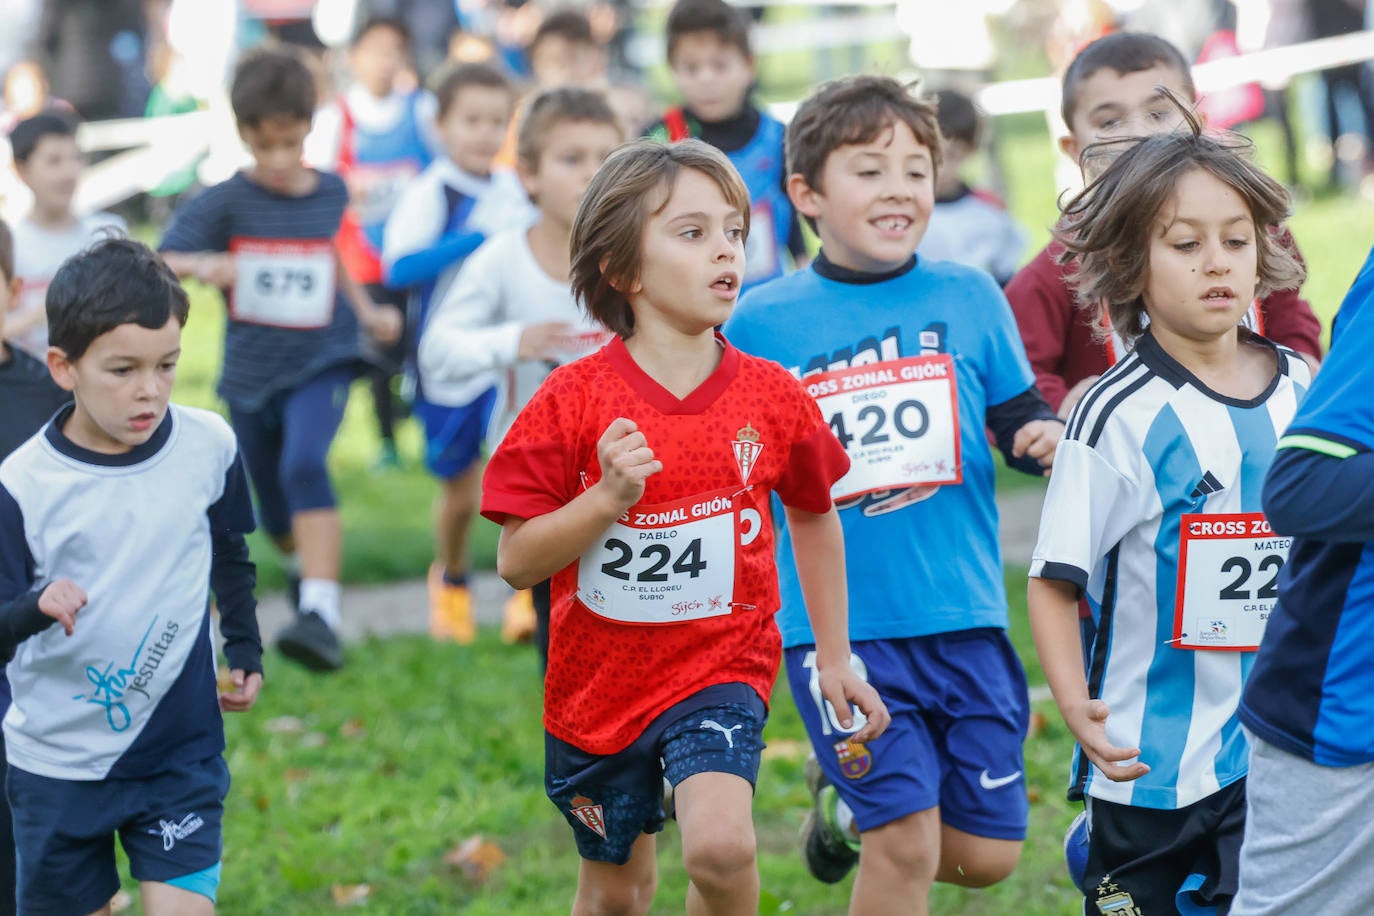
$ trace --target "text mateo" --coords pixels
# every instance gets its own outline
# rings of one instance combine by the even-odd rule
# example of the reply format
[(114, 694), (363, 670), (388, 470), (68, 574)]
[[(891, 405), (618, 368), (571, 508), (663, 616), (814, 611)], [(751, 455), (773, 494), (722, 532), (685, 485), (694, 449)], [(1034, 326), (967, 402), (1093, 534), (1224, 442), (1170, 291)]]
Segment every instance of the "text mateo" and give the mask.
[(146, 699), (151, 699), (147, 688), (176, 637), (180, 627), (177, 623), (169, 621), (155, 642), (147, 649), (135, 676), (129, 684), (128, 690), (140, 692)]

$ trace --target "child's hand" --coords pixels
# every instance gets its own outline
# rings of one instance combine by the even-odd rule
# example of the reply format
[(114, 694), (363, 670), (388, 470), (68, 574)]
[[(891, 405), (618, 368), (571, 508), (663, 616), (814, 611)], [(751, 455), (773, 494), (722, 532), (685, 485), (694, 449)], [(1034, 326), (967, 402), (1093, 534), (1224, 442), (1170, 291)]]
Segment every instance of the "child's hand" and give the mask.
[(637, 503), (643, 495), (647, 478), (663, 469), (662, 462), (656, 459), (644, 436), (633, 421), (620, 416), (609, 425), (598, 442), (597, 448), (602, 477), (600, 483), (624, 510)]
[(374, 306), (366, 315), (364, 322), (365, 329), (372, 338), (380, 344), (387, 345), (396, 343), (401, 337), (404, 327), (404, 319), (399, 309), (387, 306)]
[(1140, 748), (1116, 748), (1106, 736), (1105, 725), (1110, 709), (1100, 700), (1090, 700), (1075, 708), (1064, 710), (1065, 721), (1086, 755), (1108, 779), (1118, 782), (1133, 781), (1149, 772), (1149, 766), (1139, 761), (1121, 766), (1120, 761), (1140, 757)]
[(886, 730), (891, 720), (890, 714), (876, 690), (856, 673), (848, 662), (821, 668), (817, 672), (821, 694), (836, 712), (841, 727), (845, 729), (852, 727), (851, 704), (857, 707), (866, 719), (865, 725), (848, 740), (857, 743), (865, 743), (877, 738)]
[(1025, 424), (1016, 432), (1012, 446), (1012, 456), (1018, 458), (1028, 455), (1046, 469), (1044, 476), (1048, 476), (1056, 448), (1064, 432), (1065, 426), (1062, 422), (1051, 420), (1034, 420)]
[(197, 256), (193, 275), (198, 281), (222, 289), (232, 288), (237, 280), (237, 268), (234, 255), (226, 253), (203, 253)]
[(572, 326), (566, 322), (551, 321), (525, 325), (520, 334), (517, 357), (522, 360), (555, 360), (567, 347), (567, 342), (573, 331)]
[(45, 587), (39, 597), (38, 606), (41, 612), (61, 624), (67, 636), (71, 636), (74, 631), (76, 613), (87, 603), (87, 594), (70, 579), (58, 579)]
[(233, 690), (221, 692), (219, 696), (220, 709), (225, 712), (241, 712), (249, 710), (254, 704), (261, 687), (263, 678), (261, 673), (247, 673), (242, 669), (234, 669), (230, 674), (230, 680)]

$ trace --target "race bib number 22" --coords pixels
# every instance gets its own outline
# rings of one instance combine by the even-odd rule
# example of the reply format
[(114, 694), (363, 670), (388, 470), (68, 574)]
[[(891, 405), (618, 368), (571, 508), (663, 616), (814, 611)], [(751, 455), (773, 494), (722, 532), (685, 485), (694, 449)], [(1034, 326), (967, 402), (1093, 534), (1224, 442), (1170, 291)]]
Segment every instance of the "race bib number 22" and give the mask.
[(1277, 582), (1288, 555), (1292, 539), (1276, 535), (1260, 512), (1185, 514), (1181, 517), (1179, 559), (1173, 642), (1178, 648), (1242, 651), (1256, 651), (1278, 598)]

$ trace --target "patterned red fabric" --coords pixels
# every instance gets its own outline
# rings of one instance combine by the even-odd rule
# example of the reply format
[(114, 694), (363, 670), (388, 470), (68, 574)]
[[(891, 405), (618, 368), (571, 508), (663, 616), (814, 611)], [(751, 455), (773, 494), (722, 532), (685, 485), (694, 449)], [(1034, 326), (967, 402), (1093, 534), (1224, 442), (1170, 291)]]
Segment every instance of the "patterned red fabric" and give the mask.
[[(735, 558), (733, 613), (679, 624), (641, 625), (621, 623), (593, 613), (575, 597), (578, 565), (573, 563), (554, 575), (549, 665), (545, 683), (545, 727), (555, 736), (592, 754), (612, 754), (628, 746), (658, 714), (708, 685), (737, 682), (752, 686), (767, 703), (780, 661), (780, 637), (772, 618), (779, 604), (769, 494), (775, 489), (785, 504), (818, 514), (830, 510), (830, 486), (848, 470), (848, 459), (800, 383), (777, 364), (745, 355), (720, 338), (725, 353), (717, 370), (683, 401), (678, 399), (641, 370), (618, 338), (596, 353), (554, 371), (521, 413), (487, 467), (483, 486), (482, 515), (500, 524), (508, 517), (532, 518), (560, 508), (601, 477), (596, 444), (611, 421), (623, 416), (635, 421), (665, 468), (648, 479), (641, 507), (724, 491), (734, 494), (737, 534)], [(745, 429), (761, 446), (744, 482), (737, 443)], [(740, 510), (754, 508), (758, 523), (741, 524)]]

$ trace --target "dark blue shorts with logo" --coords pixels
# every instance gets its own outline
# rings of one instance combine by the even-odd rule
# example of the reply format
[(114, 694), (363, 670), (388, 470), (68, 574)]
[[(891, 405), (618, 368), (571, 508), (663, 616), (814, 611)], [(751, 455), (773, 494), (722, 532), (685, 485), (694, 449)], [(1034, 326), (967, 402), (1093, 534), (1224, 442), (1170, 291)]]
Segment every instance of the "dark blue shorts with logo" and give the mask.
[(132, 875), (136, 880), (162, 882), (215, 899), (220, 875), (223, 803), (229, 788), (229, 771), (222, 756), (216, 756), (145, 778), (82, 781), (48, 778), (9, 766), (5, 790), (12, 809), (17, 862), (19, 911), (27, 916), (65, 916), (96, 912), (120, 889), (114, 846), (116, 834), (129, 859)]
[(1029, 813), (1023, 769), (1023, 745), (1030, 720), (1025, 673), (1003, 629), (980, 628), (919, 637), (853, 642), (854, 667), (878, 691), (893, 718), (884, 735), (866, 745), (852, 745), (818, 690), (812, 644), (785, 649), (785, 665), (792, 693), (824, 773), (851, 810), (860, 831), (876, 828), (913, 813), (938, 806), (943, 824), (984, 838), (1024, 840)]
[(546, 793), (570, 824), (582, 859), (625, 865), (640, 834), (659, 832), (664, 826), (663, 780), (674, 786), (696, 773), (713, 772), (736, 774), (754, 785), (757, 779), (767, 707), (752, 688), (739, 683), (710, 686), (673, 706), (657, 717), (631, 745), (614, 755), (591, 755), (546, 733)]

